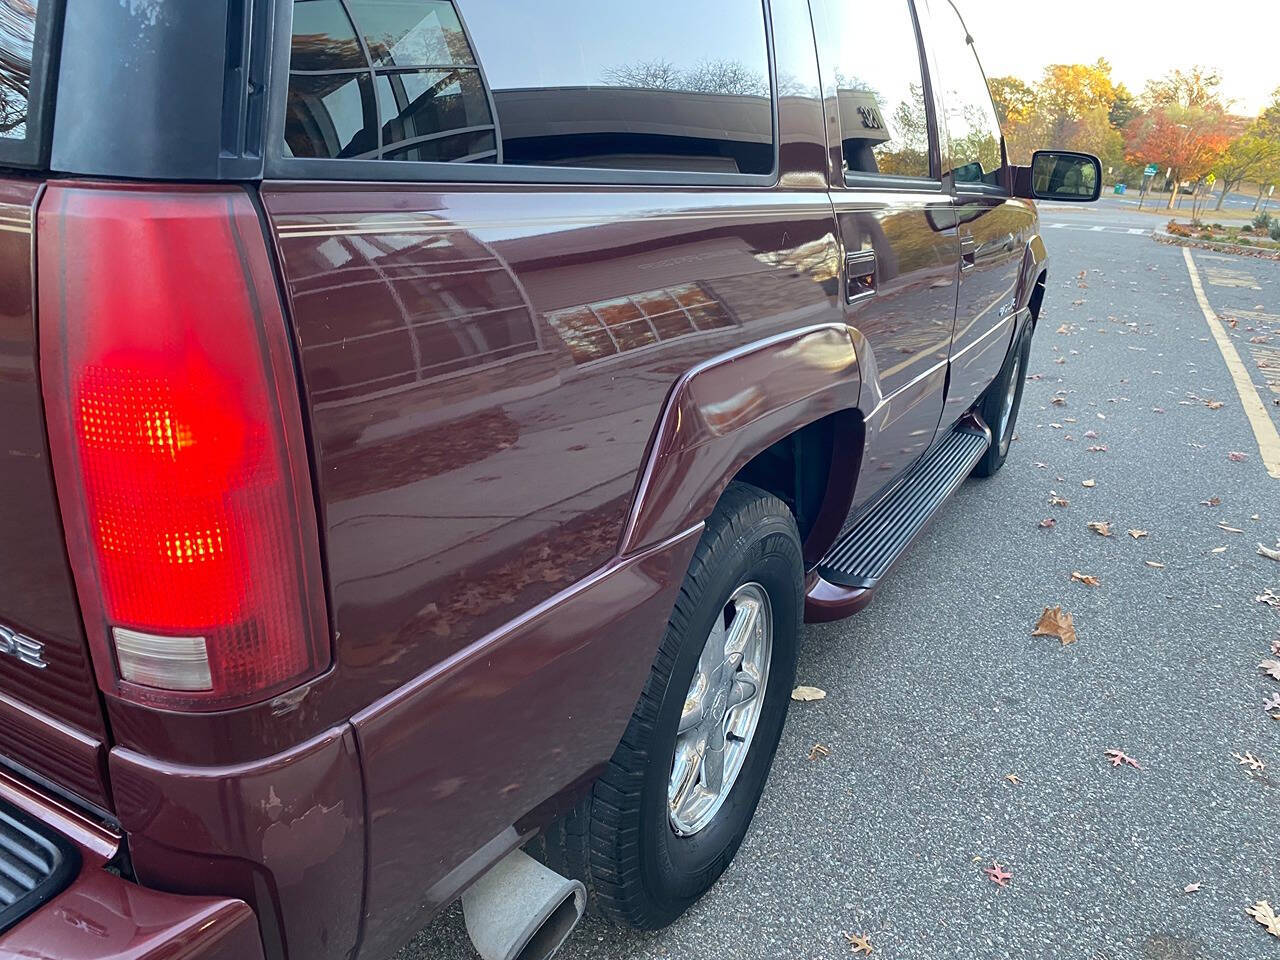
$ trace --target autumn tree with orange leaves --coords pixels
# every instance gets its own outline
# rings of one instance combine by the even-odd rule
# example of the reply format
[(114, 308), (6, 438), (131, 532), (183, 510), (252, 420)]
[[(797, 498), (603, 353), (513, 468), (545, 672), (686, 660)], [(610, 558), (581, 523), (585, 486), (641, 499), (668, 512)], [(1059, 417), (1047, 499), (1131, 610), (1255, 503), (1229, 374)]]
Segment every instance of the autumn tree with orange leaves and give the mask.
[(1174, 186), (1167, 208), (1173, 210), (1178, 193), (1177, 185), (1184, 180), (1198, 180), (1211, 171), (1230, 143), (1231, 137), (1227, 117), (1222, 110), (1209, 107), (1189, 107), (1173, 103), (1156, 107), (1134, 118), (1126, 131), (1126, 156), (1133, 163), (1153, 163), (1170, 171)]

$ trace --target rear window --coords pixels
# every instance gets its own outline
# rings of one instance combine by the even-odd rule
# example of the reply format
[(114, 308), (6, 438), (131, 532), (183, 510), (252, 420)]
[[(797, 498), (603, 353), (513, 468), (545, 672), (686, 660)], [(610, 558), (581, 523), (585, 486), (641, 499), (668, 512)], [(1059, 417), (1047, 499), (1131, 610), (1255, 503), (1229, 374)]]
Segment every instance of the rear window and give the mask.
[(735, 174), (771, 174), (774, 166), (772, 87), (763, 5), (757, 0), (656, 0), (647, 4), (606, 5), (594, 0), (548, 0), (519, 4), (498, 0), (295, 0), (283, 155), (296, 158), (387, 160)]
[(0, 163), (26, 164), (38, 162), (41, 137), (40, 110), (43, 81), (42, 29), (43, 6), (51, 6), (48, 0), (43, 5), (34, 0), (0, 0)]

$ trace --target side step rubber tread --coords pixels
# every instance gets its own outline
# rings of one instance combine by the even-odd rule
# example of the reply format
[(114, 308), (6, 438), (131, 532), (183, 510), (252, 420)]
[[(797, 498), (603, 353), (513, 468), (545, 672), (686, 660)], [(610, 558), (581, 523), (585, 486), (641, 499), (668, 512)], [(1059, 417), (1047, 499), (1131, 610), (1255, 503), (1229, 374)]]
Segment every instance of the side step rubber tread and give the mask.
[(954, 430), (917, 464), (898, 487), (845, 530), (818, 565), (818, 573), (830, 582), (851, 587), (873, 587), (940, 506), (968, 476), (990, 445), (990, 435), (963, 428)]

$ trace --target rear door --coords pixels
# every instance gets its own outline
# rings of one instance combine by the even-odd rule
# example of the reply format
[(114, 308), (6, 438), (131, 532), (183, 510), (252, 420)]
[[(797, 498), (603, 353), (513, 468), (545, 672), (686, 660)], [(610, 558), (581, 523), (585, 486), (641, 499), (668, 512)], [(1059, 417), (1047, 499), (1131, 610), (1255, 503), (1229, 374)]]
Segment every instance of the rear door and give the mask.
[(100, 807), (109, 807), (104, 770), (105, 721), (81, 626), (77, 600), (67, 561), (48, 456), (39, 381), (33, 289), (34, 214), (44, 177), (34, 171), (42, 168), (47, 140), (45, 63), (53, 2), (0, 2), (0, 762), (50, 783)]
[(864, 336), (875, 363), (863, 362), (873, 394), (869, 411), (867, 451), (855, 497), (856, 508), (908, 468), (931, 445), (940, 419), (954, 316), (958, 254), (952, 199), (940, 179), (933, 118), (914, 13), (909, 0), (856, 4), (841, 0), (815, 0), (813, 7), (829, 117), (836, 118), (840, 148), (832, 192), (844, 249), (846, 276), (844, 293), (847, 322)]
[(959, 236), (961, 267), (945, 422), (949, 424), (965, 413), (997, 375), (1011, 343), (1016, 317), (1017, 286), (1025, 247), (1034, 223), (1034, 212), (1028, 203), (1010, 198), (1003, 169), (1002, 139), (992, 100), (969, 33), (950, 0), (927, 0), (933, 14), (925, 29), (935, 64), (934, 91), (943, 117), (944, 177), (954, 191)]

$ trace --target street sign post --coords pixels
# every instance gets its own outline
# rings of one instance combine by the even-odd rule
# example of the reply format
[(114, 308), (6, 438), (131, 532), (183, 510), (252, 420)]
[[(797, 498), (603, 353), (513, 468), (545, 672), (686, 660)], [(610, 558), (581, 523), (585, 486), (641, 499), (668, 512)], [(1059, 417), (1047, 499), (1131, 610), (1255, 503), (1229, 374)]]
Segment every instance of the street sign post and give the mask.
[(1144, 175), (1150, 177), (1158, 173), (1158, 165), (1151, 163), (1146, 166), (1144, 171)]

